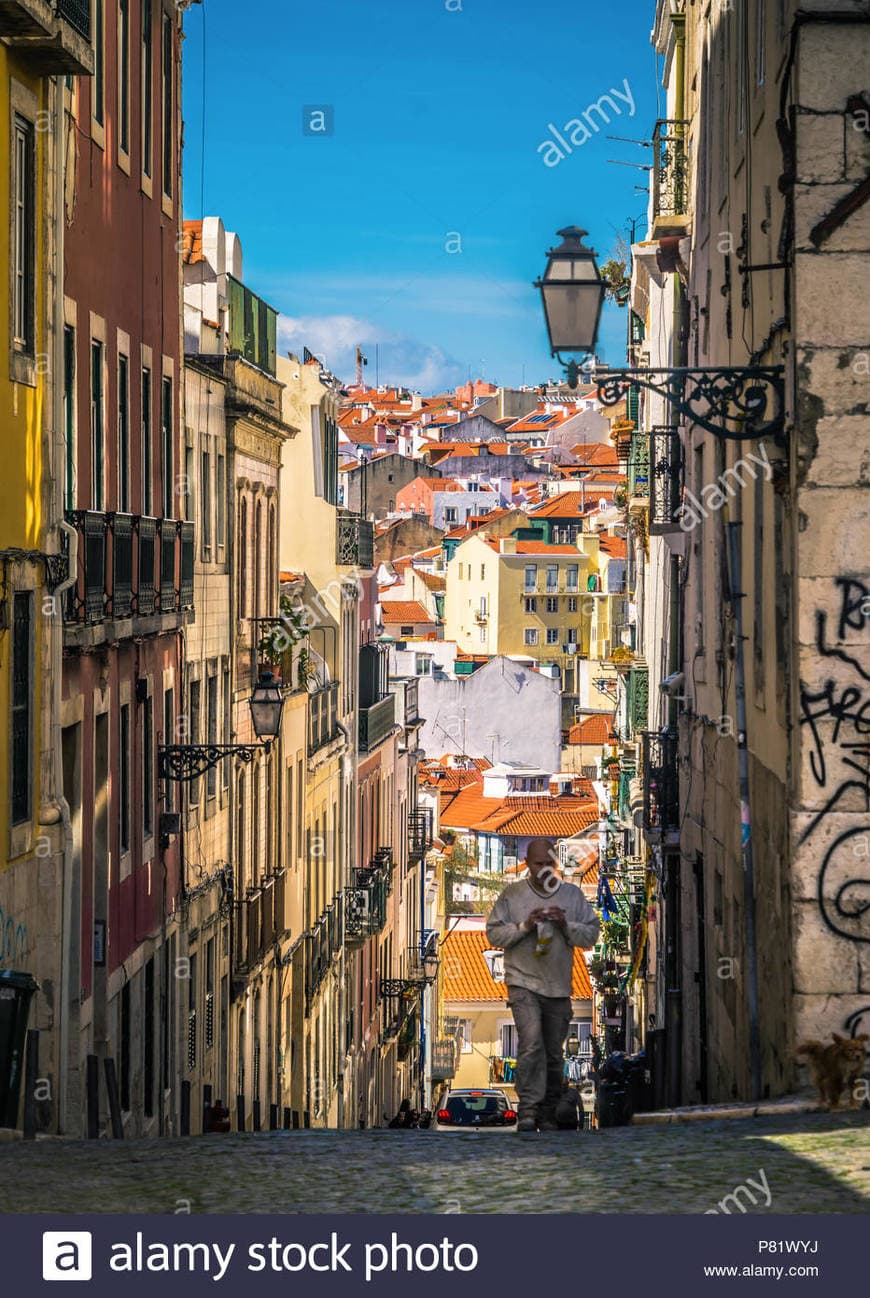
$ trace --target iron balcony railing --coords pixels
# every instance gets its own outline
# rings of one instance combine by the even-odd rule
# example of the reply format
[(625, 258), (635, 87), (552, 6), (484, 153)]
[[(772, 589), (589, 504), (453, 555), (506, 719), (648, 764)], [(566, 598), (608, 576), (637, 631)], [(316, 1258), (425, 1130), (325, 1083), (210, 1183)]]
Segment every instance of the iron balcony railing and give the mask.
[(665, 842), (679, 831), (679, 797), (677, 737), (675, 733), (646, 731), (642, 737), (642, 761), (644, 800), (643, 827), (651, 841), (660, 843)]
[(688, 151), (687, 147), (688, 123), (685, 119), (660, 119), (655, 125), (653, 136), (653, 218), (685, 215), (688, 202)]
[(430, 1070), (432, 1081), (451, 1081), (457, 1072), (459, 1050), (457, 1039), (453, 1037), (437, 1038), (432, 1044)]
[(68, 593), (64, 619), (69, 623), (87, 625), (192, 609), (194, 600), (193, 569), (195, 530), (192, 522), (153, 518), (125, 513), (84, 510), (67, 512), (67, 521), (79, 534), (77, 579)]
[(306, 1013), (310, 1010), (311, 1004), (334, 962), (341, 948), (344, 907), (344, 898), (340, 893), (319, 917), (306, 936), (305, 951), (305, 989)]
[(374, 527), (373, 523), (347, 510), (339, 509), (337, 519), (336, 560), (338, 565), (367, 569), (374, 567)]
[(419, 683), (417, 678), (404, 681), (404, 725), (411, 725), (419, 720)]
[(333, 682), (309, 694), (308, 727), (308, 752), (312, 755), (335, 739), (339, 733), (338, 726), (338, 700), (339, 682)]
[(369, 867), (355, 869), (355, 885), (344, 890), (344, 902), (345, 936), (348, 943), (361, 942), (381, 932), (386, 922), (387, 912), (387, 901), (391, 888), (392, 866), (392, 849), (386, 848), (380, 850)]
[(91, 7), (90, 0), (56, 0), (56, 10), (59, 16), (77, 31), (85, 40), (90, 40), (91, 28)]
[(433, 833), (432, 826), (432, 809), (418, 809), (408, 813), (408, 855), (409, 863), (415, 863), (422, 860), (432, 844)]
[(364, 752), (371, 752), (389, 736), (395, 726), (395, 695), (390, 693), (369, 707), (359, 709), (359, 751)]
[(649, 433), (650, 461), (649, 467), (650, 487), (649, 534), (660, 534), (672, 531), (679, 526), (678, 512), (681, 506), (684, 481), (684, 467), (683, 448), (676, 426), (657, 426)]

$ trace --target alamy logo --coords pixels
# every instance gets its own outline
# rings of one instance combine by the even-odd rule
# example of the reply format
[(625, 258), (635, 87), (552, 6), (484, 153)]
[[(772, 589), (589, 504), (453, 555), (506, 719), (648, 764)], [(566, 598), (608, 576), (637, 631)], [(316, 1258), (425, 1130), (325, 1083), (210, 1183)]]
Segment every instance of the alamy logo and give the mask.
[(77, 1232), (73, 1231), (55, 1232), (43, 1232), (43, 1269), (42, 1273), (44, 1281), (90, 1281), (92, 1277), (92, 1236), (90, 1232)]

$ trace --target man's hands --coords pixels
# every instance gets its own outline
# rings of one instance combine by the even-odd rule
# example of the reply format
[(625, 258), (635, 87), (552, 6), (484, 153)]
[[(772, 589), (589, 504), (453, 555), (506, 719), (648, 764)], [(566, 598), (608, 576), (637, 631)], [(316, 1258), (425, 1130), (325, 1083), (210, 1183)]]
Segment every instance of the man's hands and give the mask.
[(564, 933), (566, 929), (566, 916), (564, 910), (559, 906), (538, 907), (531, 912), (523, 922), (523, 926), (527, 932), (531, 931), (539, 921), (549, 921), (553, 923)]

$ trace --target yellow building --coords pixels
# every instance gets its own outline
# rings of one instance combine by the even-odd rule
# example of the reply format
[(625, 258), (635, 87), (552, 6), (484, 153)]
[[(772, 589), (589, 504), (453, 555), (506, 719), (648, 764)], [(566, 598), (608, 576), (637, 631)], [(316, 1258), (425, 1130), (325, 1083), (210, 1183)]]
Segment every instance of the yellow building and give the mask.
[(0, 197), (0, 210), (10, 215), (0, 223), (0, 262), (9, 269), (0, 278), (0, 327), (4, 360), (0, 368), (0, 426), (3, 436), (4, 465), (0, 481), (0, 556), (3, 590), (0, 602), (0, 797), (0, 972), (29, 973), (39, 985), (27, 1025), (40, 1031), (39, 1075), (44, 1081), (37, 1094), (36, 1124), (41, 1130), (62, 1130), (68, 1101), (66, 996), (69, 989), (69, 927), (63, 923), (65, 869), (69, 866), (70, 820), (62, 794), (59, 732), (51, 727), (51, 716), (58, 716), (65, 564), (60, 555), (65, 471), (63, 448), (56, 438), (63, 427), (63, 347), (61, 277), (62, 263), (62, 218), (58, 192), (63, 170), (64, 74), (89, 74), (93, 69), (87, 5), (72, 25), (69, 6), (30, 0), (0, 8)]
[(617, 645), (624, 620), (625, 541), (609, 534), (583, 533), (573, 545), (473, 535), (459, 545), (447, 567), (444, 639), (455, 640), (462, 651), (477, 654), (505, 654), (559, 666), (567, 690), (573, 689), (576, 659), (606, 660)]

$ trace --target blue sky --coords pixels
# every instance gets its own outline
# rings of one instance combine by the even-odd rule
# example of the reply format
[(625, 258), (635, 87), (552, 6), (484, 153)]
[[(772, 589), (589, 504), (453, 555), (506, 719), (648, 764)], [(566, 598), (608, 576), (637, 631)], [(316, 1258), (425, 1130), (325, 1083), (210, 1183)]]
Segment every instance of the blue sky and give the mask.
[[(538, 294), (530, 286), (559, 227), (573, 222), (588, 229), (601, 261), (613, 250), (617, 232), (645, 211), (646, 172), (606, 161), (649, 162), (652, 150), (606, 138), (607, 134), (649, 140), (657, 111), (657, 63), (649, 40), (654, 0), (625, 0), (600, 6), (555, 0), (323, 0), (311, 4), (278, 0), (205, 0), (184, 15), (185, 216), (219, 215), (243, 240), (245, 281), (282, 312), (279, 340), (284, 350), (310, 346), (342, 377), (351, 378), (357, 341), (370, 359), (366, 379), (374, 383), (376, 343), (381, 381), (402, 382), (428, 393), (475, 376), (506, 384), (537, 383), (559, 375), (556, 361), (550, 359)], [(592, 113), (590, 138), (562, 157), (538, 149), (594, 103), (617, 88), (623, 92), (609, 126)], [(615, 365), (624, 360), (625, 312), (607, 308), (598, 352)], [(330, 136), (303, 134), (303, 108), (331, 105), (335, 130)]]

